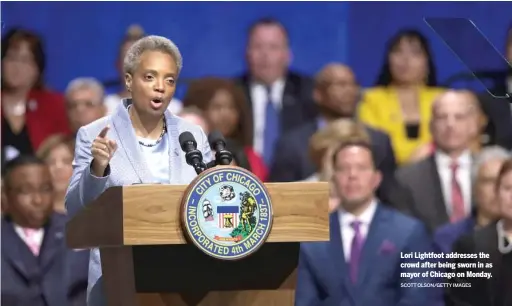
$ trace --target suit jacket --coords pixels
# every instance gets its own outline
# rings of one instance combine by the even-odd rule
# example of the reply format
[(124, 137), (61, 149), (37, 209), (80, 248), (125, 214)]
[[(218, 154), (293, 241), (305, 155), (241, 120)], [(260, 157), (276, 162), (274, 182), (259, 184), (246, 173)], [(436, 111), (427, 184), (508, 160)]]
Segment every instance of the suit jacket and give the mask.
[[(139, 146), (127, 109), (132, 100), (124, 100), (112, 115), (106, 116), (82, 128), (77, 132), (75, 155), (73, 163), (73, 174), (67, 192), (65, 200), (68, 213), (72, 216), (81, 210), (85, 206), (94, 200), (106, 189), (113, 186), (122, 186), (143, 183), (150, 183), (154, 182), (149, 168), (138, 146)], [(179, 143), (179, 135), (187, 130), (193, 134), (198, 144), (198, 148), (202, 153), (205, 162), (210, 162), (212, 158), (210, 147), (206, 136), (200, 127), (190, 123), (172, 114), (167, 110), (165, 114), (169, 144), (170, 184), (189, 184), (197, 175), (192, 167), (187, 164)], [(107, 134), (108, 138), (117, 142), (118, 148), (110, 162), (110, 173), (104, 177), (96, 177), (91, 174), (90, 167), (92, 160), (90, 149), (93, 141), (104, 127), (109, 124), (111, 128)], [(88, 297), (89, 306), (104, 305), (104, 296), (102, 291), (100, 254), (98, 249), (92, 249), (90, 254)]]
[[(432, 250), (432, 245), (428, 233), (421, 223), (412, 218), (379, 204), (370, 226), (363, 249), (359, 270), (358, 282), (353, 285), (349, 278), (349, 265), (345, 262), (338, 213), (332, 213), (330, 217), (330, 241), (326, 242), (305, 243), (301, 244), (295, 306), (329, 306), (333, 305), (346, 306), (411, 306), (433, 306), (431, 292), (428, 288), (410, 287), (401, 288), (400, 283), (409, 281), (400, 277), (400, 273), (411, 272), (424, 272), (420, 269), (408, 269), (400, 267), (400, 263), (406, 260), (401, 258), (401, 252), (428, 252)], [(430, 282), (429, 278), (421, 279), (408, 280), (412, 282)]]
[[(312, 162), (308, 151), (309, 140), (318, 129), (318, 124), (316, 120), (304, 124), (281, 136), (276, 146), (275, 156), (275, 160), (271, 169), (270, 177), (270, 181), (275, 182), (290, 182), (303, 180), (310, 176), (318, 170)], [(377, 168), (381, 171), (385, 177), (393, 177), (396, 166), (395, 160), (389, 137), (384, 133), (370, 127), (366, 127), (368, 132), (374, 149), (375, 161)]]
[(485, 128), (484, 133), (489, 139), (483, 145), (498, 145), (510, 150), (512, 147), (512, 114), (511, 107), (512, 99), (495, 98), (488, 93), (479, 94), (479, 99), (481, 107), (488, 119), (487, 125)]
[[(282, 102), (282, 108), (280, 112), (281, 124), (281, 132), (285, 132), (299, 126), (304, 123), (315, 119), (318, 114), (318, 111), (316, 105), (313, 100), (313, 93), (314, 83), (312, 78), (299, 74), (295, 72), (289, 71), (286, 76), (285, 85)], [(252, 118), (254, 117), (250, 89), (250, 77), (247, 73), (236, 78), (234, 81), (242, 87), (247, 97), (248, 105), (248, 112)], [(250, 143), (253, 143), (252, 138)]]
[(425, 222), (425, 223), (432, 233), (440, 226), (444, 225), (450, 221), (442, 191), (441, 183), (434, 156), (433, 155), (423, 160), (399, 168), (396, 172), (396, 177), (398, 182), (409, 190), (413, 198), (409, 209), (415, 217)]
[(485, 271), (492, 274), (492, 278), (489, 279), (481, 277), (458, 277), (451, 280), (454, 283), (469, 283), (471, 287), (446, 288), (447, 294), (446, 306), (508, 306), (512, 305), (512, 294), (510, 290), (512, 287), (512, 252), (504, 255), (499, 252), (498, 247), (498, 242), (497, 223), (494, 222), (487, 226), (472, 232), (460, 238), (455, 244), (453, 251), (458, 253), (475, 254), (482, 252), (489, 255), (489, 259), (481, 258), (469, 259), (463, 258), (459, 259), (455, 259), (455, 263), (481, 263), (485, 266), (487, 264), (492, 264), (492, 268), (478, 268), (474, 269), (460, 268), (453, 272), (460, 272), (465, 274), (468, 270), (475, 272)]
[[(65, 215), (53, 214), (46, 227), (39, 257), (35, 257), (24, 242), (15, 231), (13, 222), (8, 218), (2, 218), (1, 264), (2, 270), (2, 279), (1, 296), (3, 305), (12, 306), (71, 306), (70, 302), (71, 288), (68, 276), (69, 271), (68, 260), (70, 253), (66, 248), (64, 236)], [(86, 281), (87, 275), (78, 273), (77, 280), (82, 276), (82, 281)], [(81, 266), (82, 271), (88, 268)]]
[(474, 230), (475, 226), (475, 221), (474, 217), (469, 217), (467, 218), (455, 223), (450, 223), (443, 226), (436, 230), (434, 234), (434, 247), (437, 252), (447, 253), (451, 252), (454, 244), (459, 238), (470, 233)]

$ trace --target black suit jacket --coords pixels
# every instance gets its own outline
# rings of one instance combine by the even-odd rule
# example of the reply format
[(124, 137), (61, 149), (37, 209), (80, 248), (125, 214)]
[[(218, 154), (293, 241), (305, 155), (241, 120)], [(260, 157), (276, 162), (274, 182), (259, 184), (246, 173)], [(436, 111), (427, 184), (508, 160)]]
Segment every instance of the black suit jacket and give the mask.
[[(316, 105), (313, 100), (313, 93), (314, 83), (312, 78), (295, 72), (289, 71), (286, 76), (285, 85), (282, 102), (282, 108), (280, 113), (281, 123), (281, 132), (285, 132), (299, 126), (305, 122), (312, 120), (317, 117), (318, 111)], [(254, 117), (250, 92), (250, 76), (245, 74), (235, 79), (235, 80), (244, 90), (247, 97), (248, 105), (248, 111), (252, 119)]]
[[(504, 255), (499, 252), (498, 247), (498, 236), (496, 222), (494, 222), (489, 225), (460, 238), (455, 244), (453, 251), (462, 254), (478, 254), (481, 252), (489, 255), (488, 259), (484, 258), (464, 259), (466, 258), (454, 259), (455, 264), (479, 263), (483, 264), (484, 268), (459, 268), (451, 271), (456, 272), (464, 273), (465, 277), (458, 277), (451, 280), (452, 283), (470, 284), (470, 288), (466, 287), (452, 287), (446, 289), (446, 306), (508, 306), (512, 305), (512, 293), (510, 289), (512, 288), (512, 252)], [(480, 277), (467, 277), (466, 272), (474, 272), (476, 273), (484, 271), (492, 274), (492, 278), (488, 279)], [(493, 268), (485, 267), (485, 266), (491, 264)]]
[(485, 128), (484, 132), (489, 139), (484, 145), (498, 145), (510, 150), (512, 147), (512, 113), (511, 108), (512, 98), (507, 99), (505, 98), (496, 98), (487, 93), (483, 93), (478, 96), (481, 107), (488, 119), (488, 123)]
[(60, 214), (54, 214), (45, 228), (45, 233), (39, 256), (35, 257), (15, 231), (13, 223), (7, 218), (3, 218), (1, 222), (2, 229), (1, 254), (2, 272), (1, 270), (2, 284), (1, 292), (2, 300), (2, 305), (15, 306), (66, 306), (85, 305), (85, 294), (87, 282), (88, 259), (81, 264), (75, 261), (76, 255), (66, 248), (64, 233), (66, 217)]

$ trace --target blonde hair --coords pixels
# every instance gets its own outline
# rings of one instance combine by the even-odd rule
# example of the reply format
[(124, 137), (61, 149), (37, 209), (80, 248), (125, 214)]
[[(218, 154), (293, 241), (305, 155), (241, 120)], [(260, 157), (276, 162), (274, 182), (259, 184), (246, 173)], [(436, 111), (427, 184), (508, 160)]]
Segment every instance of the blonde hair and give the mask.
[(61, 145), (65, 145), (70, 151), (73, 156), (74, 153), (75, 139), (68, 136), (60, 134), (56, 134), (46, 138), (37, 151), (36, 154), (37, 157), (43, 160), (46, 160), (52, 151)]
[(309, 156), (320, 174), (320, 180), (324, 181), (328, 181), (331, 179), (333, 172), (332, 158), (335, 150), (342, 144), (348, 142), (362, 142), (371, 145), (371, 139), (364, 125), (352, 119), (339, 119), (330, 123), (325, 127), (316, 132), (311, 138), (309, 144)]

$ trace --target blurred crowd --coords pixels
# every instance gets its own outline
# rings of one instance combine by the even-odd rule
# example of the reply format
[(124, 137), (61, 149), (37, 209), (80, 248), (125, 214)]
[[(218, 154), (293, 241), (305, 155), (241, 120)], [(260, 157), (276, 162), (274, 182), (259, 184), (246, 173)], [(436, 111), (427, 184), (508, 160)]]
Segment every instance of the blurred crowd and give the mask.
[[(172, 113), (198, 125), (207, 133), (216, 130), (223, 134), (234, 157), (233, 164), (251, 171), (264, 182), (326, 181), (331, 183), (330, 211), (349, 211), (354, 218), (369, 214), (365, 233), (367, 248), (374, 239), (388, 241), (383, 252), (398, 250), (397, 260), (363, 257), (358, 266), (373, 265), (371, 277), (342, 289), (318, 285), (323, 273), (350, 274), (350, 269), (335, 272), (309, 244), (304, 244), (299, 265), (297, 305), (318, 305), (307, 301), (340, 295), (350, 296), (355, 302), (340, 305), (512, 305), (512, 294), (502, 288), (512, 287), (512, 195), (512, 101), (483, 92), (439, 87), (434, 59), (428, 40), (418, 31), (405, 28), (389, 39), (384, 62), (372, 88), (361, 88), (354, 71), (345, 63), (328, 63), (312, 77), (290, 70), (291, 52), (286, 28), (276, 19), (257, 20), (249, 29), (246, 52), (247, 72), (234, 78), (205, 77), (191, 81), (182, 102), (174, 98), (169, 107)], [(72, 79), (63, 94), (47, 89), (43, 75), (47, 64), (41, 37), (22, 29), (11, 29), (2, 38), (1, 120), (2, 194), (2, 301), (5, 305), (42, 306), (85, 305), (89, 252), (85, 250), (68, 250), (63, 239), (66, 209), (64, 197), (72, 171), (75, 135), (79, 128), (111, 113), (129, 93), (125, 90), (108, 96), (102, 83), (92, 76)], [(473, 290), (461, 288), (434, 295), (421, 288), (400, 288), (400, 252), (449, 252), (455, 249), (461, 252), (488, 252), (501, 275), (491, 283), (472, 283)], [(134, 42), (145, 36), (143, 29), (131, 27), (118, 47), (119, 81), (124, 84), (122, 64), (126, 52)], [(350, 262), (345, 242), (358, 235), (358, 230), (342, 221), (333, 222), (342, 230), (332, 235), (329, 244), (343, 243), (342, 251)], [(512, 73), (507, 70), (494, 86), (512, 93)], [(508, 33), (506, 57), (512, 63), (512, 27)], [(365, 290), (365, 295), (351, 295), (354, 286)], [(384, 225), (379, 231), (375, 229), (379, 221)]]

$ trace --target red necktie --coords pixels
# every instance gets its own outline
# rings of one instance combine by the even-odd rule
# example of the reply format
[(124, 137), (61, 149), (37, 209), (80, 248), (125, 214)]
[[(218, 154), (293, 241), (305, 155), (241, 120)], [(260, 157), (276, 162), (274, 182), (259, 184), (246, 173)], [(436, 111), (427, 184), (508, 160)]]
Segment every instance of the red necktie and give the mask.
[(25, 235), (25, 241), (27, 245), (31, 251), (35, 256), (38, 256), (40, 251), (40, 244), (36, 239), (37, 230), (31, 229), (23, 229), (23, 231)]
[(464, 201), (461, 188), (459, 183), (457, 179), (458, 164), (455, 162), (450, 165), (452, 171), (451, 190), (451, 197), (452, 207), (451, 222), (457, 222), (465, 217), (465, 208)]

